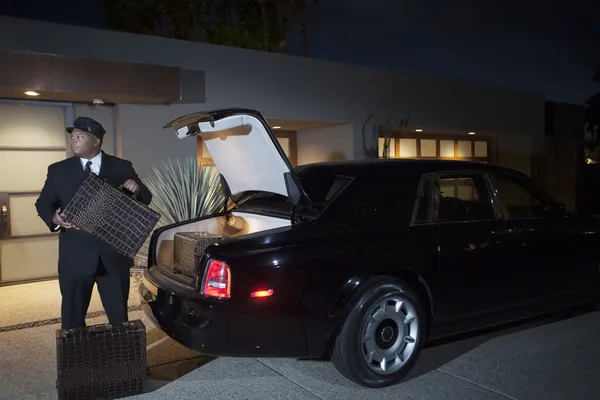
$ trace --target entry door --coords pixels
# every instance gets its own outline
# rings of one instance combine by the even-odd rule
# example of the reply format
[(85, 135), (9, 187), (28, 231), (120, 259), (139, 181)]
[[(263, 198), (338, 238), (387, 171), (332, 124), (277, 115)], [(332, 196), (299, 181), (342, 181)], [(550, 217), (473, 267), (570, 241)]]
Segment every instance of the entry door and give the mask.
[(5, 283), (52, 277), (57, 276), (58, 246), (58, 234), (50, 232), (38, 216), (35, 206), (35, 202), (44, 184), (48, 166), (53, 163), (65, 159), (67, 154), (66, 118), (72, 119), (71, 107), (38, 103), (0, 103), (0, 282)]

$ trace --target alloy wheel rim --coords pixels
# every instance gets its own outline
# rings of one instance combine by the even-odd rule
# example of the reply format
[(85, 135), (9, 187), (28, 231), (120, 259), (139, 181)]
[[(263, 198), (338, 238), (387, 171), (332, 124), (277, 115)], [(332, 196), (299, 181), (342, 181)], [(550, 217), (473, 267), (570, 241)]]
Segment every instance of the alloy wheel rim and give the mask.
[(420, 332), (416, 308), (412, 301), (403, 296), (395, 295), (379, 302), (368, 311), (362, 334), (361, 344), (363, 357), (369, 369), (378, 374), (388, 375), (397, 372), (413, 355)]

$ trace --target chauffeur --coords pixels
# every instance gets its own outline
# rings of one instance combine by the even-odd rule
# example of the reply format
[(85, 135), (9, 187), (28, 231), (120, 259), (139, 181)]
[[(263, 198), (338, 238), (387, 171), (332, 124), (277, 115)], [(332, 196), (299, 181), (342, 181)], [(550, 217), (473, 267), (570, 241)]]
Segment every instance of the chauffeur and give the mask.
[(85, 327), (85, 318), (89, 305), (94, 285), (97, 284), (99, 293), (110, 324), (121, 324), (127, 321), (127, 303), (130, 287), (129, 268), (132, 264), (132, 260), (118, 253), (114, 249), (60, 217), (60, 212), (70, 201), (88, 174), (93, 173), (104, 179), (113, 186), (122, 185), (133, 193), (139, 201), (147, 205), (151, 202), (152, 195), (137, 175), (131, 162), (107, 154), (101, 150), (105, 130), (99, 122), (87, 117), (78, 117), (73, 126), (66, 129), (71, 138), (72, 157), (49, 166), (45, 183), (36, 204), (38, 214), (52, 232), (59, 230), (59, 254), (58, 269), (59, 283), (62, 300), (61, 309), (62, 329)]

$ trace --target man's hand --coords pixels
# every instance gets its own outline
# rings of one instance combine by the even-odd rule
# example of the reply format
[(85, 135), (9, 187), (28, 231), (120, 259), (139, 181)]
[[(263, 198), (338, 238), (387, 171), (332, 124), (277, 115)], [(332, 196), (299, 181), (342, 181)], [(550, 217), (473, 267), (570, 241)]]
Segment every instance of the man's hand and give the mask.
[(137, 195), (139, 192), (139, 185), (134, 180), (130, 179), (128, 179), (123, 185), (123, 187), (130, 191), (134, 194)]
[(55, 224), (60, 226), (65, 229), (78, 229), (77, 227), (72, 224), (68, 222), (63, 220), (61, 216), (60, 217), (61, 208), (58, 208), (55, 213), (52, 222)]

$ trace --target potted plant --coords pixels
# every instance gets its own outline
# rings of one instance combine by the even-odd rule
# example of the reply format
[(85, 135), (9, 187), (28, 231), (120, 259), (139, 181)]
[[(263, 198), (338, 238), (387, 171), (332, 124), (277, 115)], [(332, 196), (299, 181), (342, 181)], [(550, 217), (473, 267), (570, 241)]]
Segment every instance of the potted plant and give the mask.
[[(221, 186), (219, 173), (214, 165), (203, 165), (199, 166), (195, 157), (162, 160), (159, 166), (153, 166), (149, 175), (143, 180), (153, 195), (150, 207), (160, 213), (161, 217), (155, 229), (178, 222), (188, 220), (224, 211), (225, 199)], [(135, 268), (142, 268), (146, 267), (150, 237), (148, 237), (135, 259)]]

